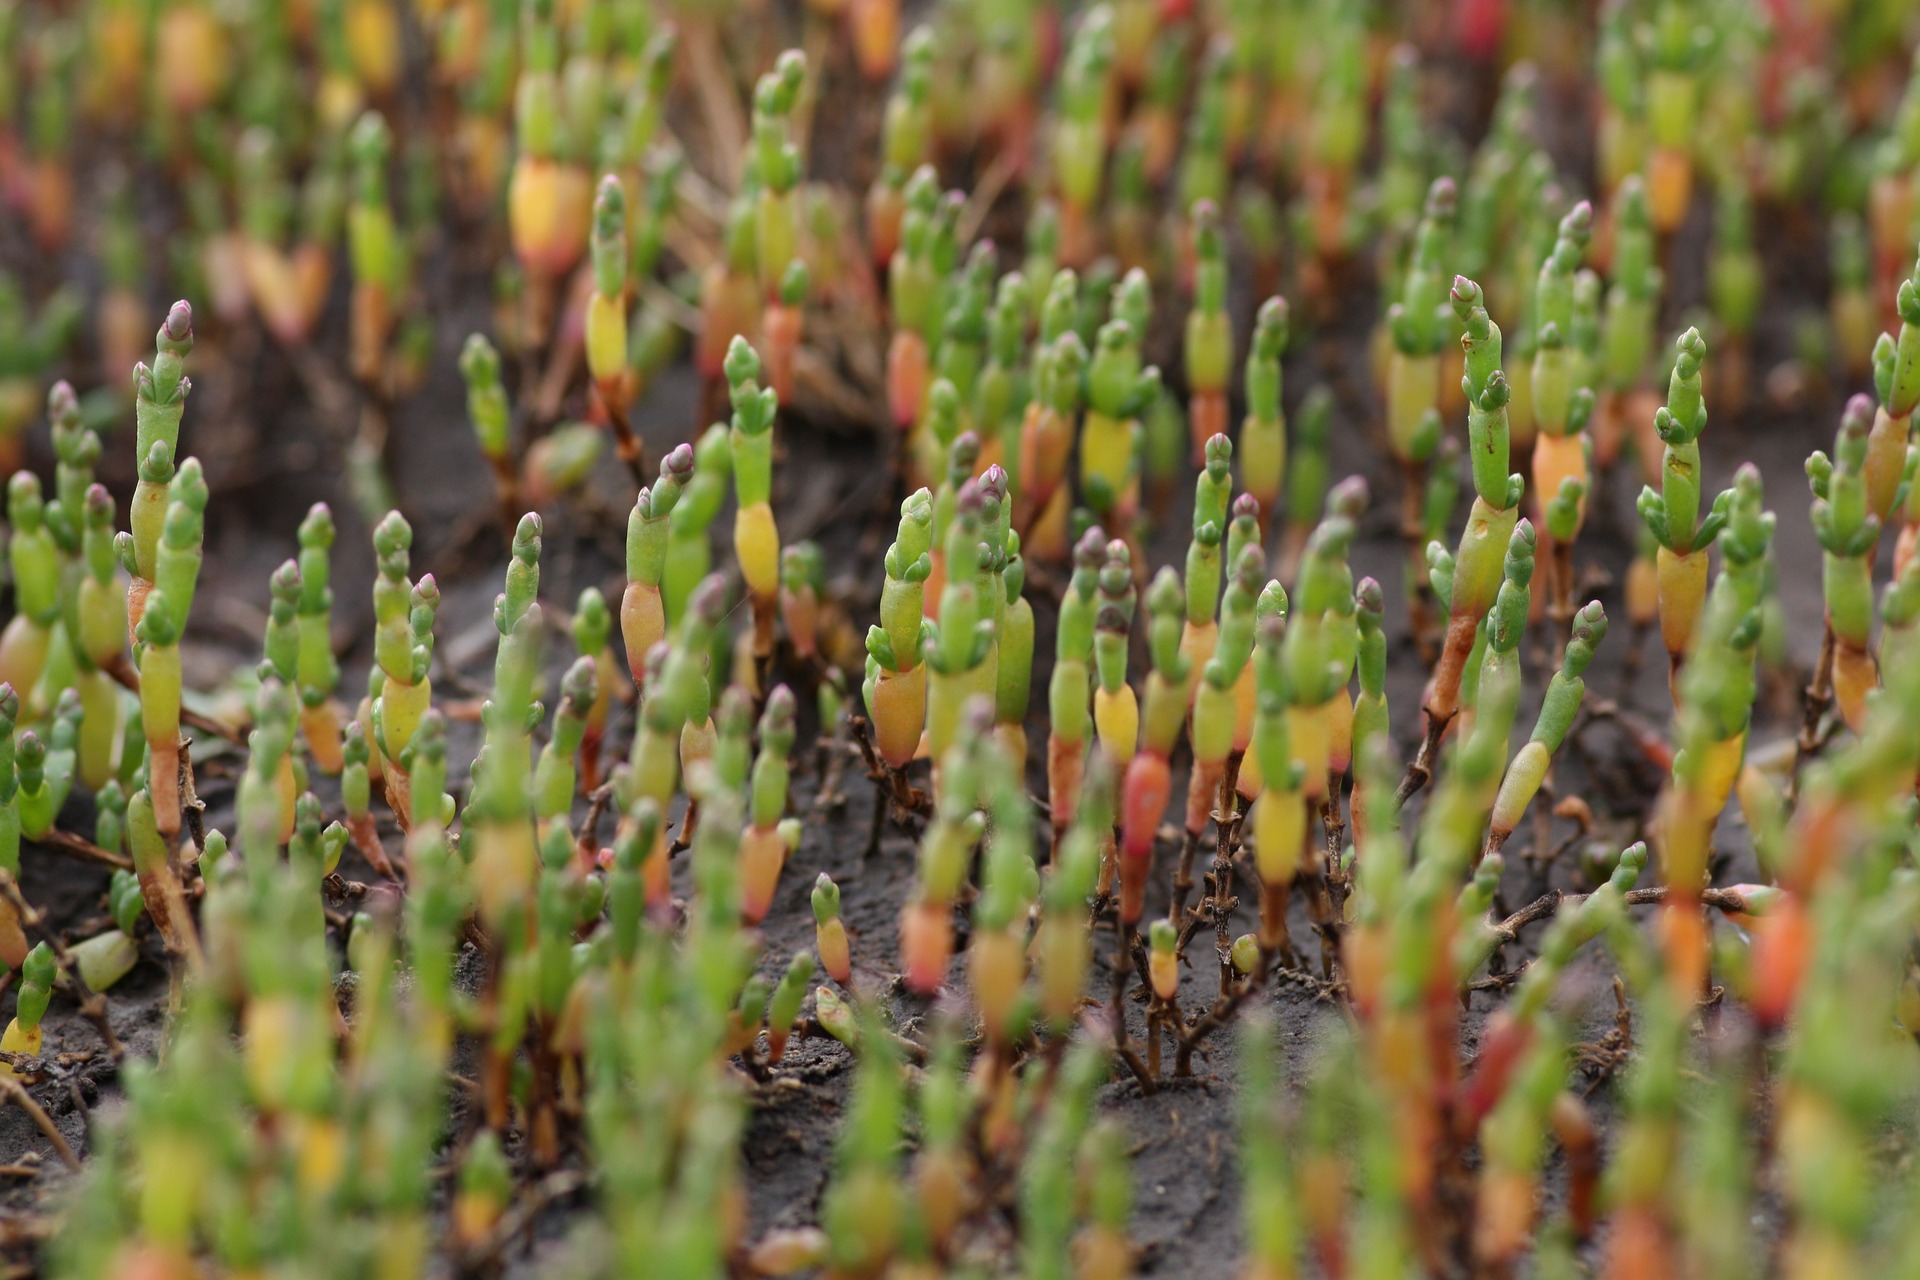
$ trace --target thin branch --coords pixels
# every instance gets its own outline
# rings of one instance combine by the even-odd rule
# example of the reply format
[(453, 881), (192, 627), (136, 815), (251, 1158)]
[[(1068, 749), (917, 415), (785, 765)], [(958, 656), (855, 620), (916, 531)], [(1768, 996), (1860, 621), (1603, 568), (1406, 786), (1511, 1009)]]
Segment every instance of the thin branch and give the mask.
[(22, 1109), (47, 1138), (64, 1164), (72, 1171), (77, 1172), (81, 1169), (81, 1162), (48, 1114), (35, 1100), (21, 1082), (11, 1075), (0, 1075), (0, 1092)]
[(1832, 680), (1836, 649), (1836, 635), (1830, 618), (1826, 623), (1819, 655), (1808, 684), (1802, 692), (1803, 719), (1794, 743), (1795, 748), (1786, 796), (1786, 804), (1791, 808), (1797, 800), (1802, 771), (1807, 761), (1815, 755), (1822, 744), (1820, 729), (1821, 720), (1832, 700), (1833, 689)]
[(532, 1185), (497, 1222), (491, 1235), (469, 1255), (470, 1264), (484, 1272), (487, 1265), (497, 1262), (518, 1235), (531, 1228), (536, 1217), (550, 1205), (585, 1188), (589, 1181), (587, 1174), (574, 1170), (560, 1170)]
[(183, 735), (180, 739), (178, 771), (178, 784), (181, 794), (181, 809), (186, 821), (187, 829), (195, 849), (203, 853), (205, 848), (204, 802), (197, 796), (191, 750), (193, 740)]
[(1440, 743), (1452, 718), (1437, 719), (1429, 714), (1424, 736), (1415, 758), (1395, 792), (1394, 803), (1396, 809), (1403, 808), (1408, 800), (1431, 781)]
[[(1519, 931), (1528, 925), (1552, 917), (1563, 906), (1576, 907), (1591, 895), (1563, 893), (1559, 890), (1550, 890), (1491, 927), (1489, 934), (1502, 945), (1517, 943)], [(1708, 888), (1699, 895), (1702, 905), (1730, 914), (1749, 914), (1753, 908), (1744, 895), (1733, 889)], [(1623, 896), (1626, 905), (1662, 904), (1667, 898), (1667, 886), (1650, 886), (1627, 891)]]
[(110, 851), (78, 835), (55, 828), (51, 828), (34, 842), (45, 848), (80, 861), (104, 865), (123, 870), (132, 869), (132, 861), (127, 856)]

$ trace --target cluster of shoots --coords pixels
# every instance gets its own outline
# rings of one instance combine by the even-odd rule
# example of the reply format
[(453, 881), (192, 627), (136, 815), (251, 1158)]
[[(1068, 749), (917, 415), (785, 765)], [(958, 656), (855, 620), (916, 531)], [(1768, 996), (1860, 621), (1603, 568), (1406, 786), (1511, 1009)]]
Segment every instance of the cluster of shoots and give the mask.
[[(79, 157), (136, 150), (182, 197), (152, 211), (100, 176), (98, 269), (56, 288), (0, 280), (0, 464), (5, 490), (5, 629), (0, 630), (0, 1106), (18, 1106), (59, 1159), (80, 1165), (53, 1101), (109, 1082), (126, 1105), (92, 1111), (84, 1170), (43, 1259), (50, 1275), (496, 1275), (568, 1203), (565, 1248), (582, 1274), (1112, 1277), (1131, 1275), (1142, 1118), (1206, 1074), (1237, 1089), (1242, 1276), (1910, 1274), (1920, 1255), (1906, 1172), (1883, 1194), (1882, 1148), (1920, 1081), (1920, 65), (1895, 4), (1758, 7), (1738, 0), (1618, 0), (1589, 32), (1578, 6), (1001, 0), (926, 5), (904, 37), (898, 0), (816, 0), (776, 19), (755, 5), (350, 0), (282, 13), (273, 5), (0, 6), (0, 193), (49, 261), (68, 253)], [(249, 482), (226, 455), (249, 361), (292, 369), (353, 512), (313, 504), (261, 594), (216, 533), (238, 527)], [(755, 1113), (843, 1076), (829, 1172), (798, 1211), (758, 1212)], [(1823, 611), (1797, 617), (1775, 560), (1790, 484), (1740, 460), (1739, 431), (1776, 441), (1849, 392), (1830, 443), (1806, 458)], [(1804, 352), (1765, 372), (1767, 263), (1795, 251), (1832, 255), (1833, 292)], [(460, 450), (464, 542), (403, 513), (406, 457)], [(1551, 102), (1591, 100), (1593, 190), (1549, 148)], [(477, 275), (494, 301), (453, 360), (447, 282)], [(408, 438), (452, 376), (472, 436)], [(1490, 121), (1471, 147), (1441, 125), (1461, 76)], [(134, 1049), (127, 1008), (164, 1002), (156, 1053)], [(107, 385), (75, 370), (75, 332), (93, 318)], [(147, 260), (176, 302), (150, 341)], [(1635, 678), (1656, 627), (1666, 680)], [(1341, 1015), (1289, 1024), (1302, 994)]]

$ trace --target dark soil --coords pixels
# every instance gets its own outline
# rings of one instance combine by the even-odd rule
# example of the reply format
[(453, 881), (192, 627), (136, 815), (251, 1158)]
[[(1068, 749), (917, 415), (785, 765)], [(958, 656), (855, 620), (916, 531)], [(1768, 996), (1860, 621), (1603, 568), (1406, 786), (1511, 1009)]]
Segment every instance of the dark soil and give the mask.
[[(327, 419), (287, 355), (260, 340), (211, 332), (196, 352), (182, 451), (204, 458), (213, 487), (206, 566), (188, 640), (189, 685), (212, 690), (257, 660), (269, 572), (295, 550), (294, 529), (310, 501), (329, 500), (341, 527), (335, 551), (336, 637), (344, 649), (343, 695), (363, 687), (370, 619), (368, 532), (346, 492), (340, 459), (350, 423)], [(488, 281), (440, 252), (432, 284), (439, 319), (431, 377), (395, 414), (392, 480), (415, 529), (414, 572), (434, 571), (446, 596), (438, 628), (437, 693), (454, 700), (484, 696), (492, 657), (491, 605), (504, 561), (486, 469), (472, 441), (454, 360), (468, 329), (485, 326)], [(1137, 1151), (1134, 1234), (1142, 1273), (1184, 1278), (1232, 1275), (1242, 1233), (1230, 1032), (1210, 1040), (1190, 1081), (1170, 1081), (1150, 1098), (1124, 1073), (1104, 1087), (1102, 1109), (1124, 1120)], [(875, 793), (845, 741), (844, 804), (817, 810), (809, 727), (803, 731), (793, 808), (808, 819), (765, 929), (767, 971), (813, 941), (807, 893), (820, 870), (839, 881), (859, 986), (887, 990), (895, 973), (896, 917), (913, 880), (913, 833), (890, 826), (876, 858), (863, 856)], [(1295, 342), (1286, 364), (1289, 408), (1316, 384), (1335, 390), (1334, 475), (1365, 474), (1375, 489), (1353, 562), (1387, 586), (1394, 733), (1411, 758), (1423, 671), (1404, 636), (1396, 483), (1375, 440), (1379, 414), (1364, 356), (1367, 331), (1380, 309), (1365, 270), (1356, 268), (1338, 300), (1337, 322)], [(878, 588), (888, 440), (842, 420), (786, 424), (776, 507), (784, 537), (813, 536), (825, 546), (834, 584), (863, 626)], [(750, 1233), (815, 1221), (851, 1076), (850, 1055), (835, 1042), (799, 1041), (772, 1081), (759, 1087), (744, 1150)], [(1704, 443), (1710, 483), (1721, 485), (1742, 458), (1760, 463), (1782, 518), (1776, 544), (1782, 599), (1804, 664), (1819, 633), (1818, 559), (1806, 518), (1800, 460), (1831, 434), (1843, 389), (1813, 379), (1806, 403), (1754, 403), (1739, 420), (1717, 416)], [(1631, 554), (1632, 497), (1640, 482), (1626, 463), (1612, 477), (1580, 550), (1615, 624), (1589, 676), (1589, 692), (1663, 729), (1670, 705), (1656, 639), (1631, 684), (1623, 673), (1631, 645), (1618, 583)], [(568, 648), (561, 625), (580, 589), (593, 584), (617, 600), (629, 481), (609, 456), (581, 498), (547, 511), (542, 596), (549, 605), (555, 664)], [(1586, 795), (1600, 824), (1594, 836), (1616, 849), (1634, 839), (1662, 778), (1615, 723), (1583, 724), (1557, 775), (1562, 790)], [(21, 1109), (5, 1108), (0, 1125), (0, 1263), (29, 1271), (69, 1176)], [(88, 1115), (117, 1105), (121, 1070), (67, 997), (57, 996), (45, 1027), (51, 1075), (31, 1090), (76, 1151), (86, 1154)], [(108, 870), (30, 846), (23, 855), (23, 890), (62, 936), (74, 941), (100, 928)], [(1755, 383), (1792, 356), (1791, 317), (1822, 304), (1821, 253), (1768, 253), (1770, 321), (1756, 338)], [(150, 936), (145, 961), (110, 994), (110, 1023), (131, 1056), (158, 1052), (169, 984)], [(1260, 1000), (1274, 1019), (1289, 1075), (1303, 1074), (1319, 1030), (1340, 1008), (1312, 977), (1282, 977)], [(662, 381), (637, 414), (653, 458), (696, 428), (700, 388), (684, 366)], [(1510, 845), (1500, 901), (1511, 910), (1551, 887), (1586, 888), (1572, 851), (1536, 868), (1529, 826)], [(557, 1199), (536, 1221), (531, 1248), (509, 1259), (518, 1274), (544, 1274), (581, 1242), (569, 1233), (588, 1191)], [(1599, 1040), (1617, 1016), (1604, 965), (1588, 957), (1567, 984), (1579, 1039)], [(229, 828), (238, 754), (201, 735), (193, 750), (209, 825)], [(1671, 249), (1670, 323), (1699, 300), (1705, 211), (1700, 209)], [(1772, 677), (1751, 741), (1758, 746), (1792, 731), (1796, 672)], [(1042, 744), (1053, 605), (1036, 591), (1040, 628), (1031, 741)], [(1180, 992), (1183, 1009), (1204, 1009), (1216, 989), (1206, 938), (1199, 938)], [(1183, 554), (1189, 497), (1178, 497), (1149, 542), (1154, 565)], [(842, 134), (852, 155), (870, 154), (872, 98), (860, 98)], [(338, 297), (316, 348), (336, 359), (345, 348), (345, 310)], [(1460, 1030), (1468, 1054), (1497, 995), (1473, 995)], [(1544, 639), (1529, 642), (1527, 724), (1545, 680)], [(125, 495), (125, 435), (108, 442), (108, 479)], [(64, 830), (91, 832), (90, 803), (77, 797), (61, 820)], [(1178, 839), (1165, 840), (1154, 882), (1162, 907)], [(1094, 991), (1106, 992), (1111, 933), (1100, 933)], [(458, 723), (450, 759), (469, 759), (477, 728)], [(606, 749), (624, 753), (631, 717), (617, 713)], [(856, 168), (824, 144), (835, 132), (822, 123), (822, 168)], [(1245, 335), (1256, 298), (1234, 297), (1236, 331)], [(1292, 934), (1313, 955), (1312, 932), (1299, 909)], [(1730, 815), (1721, 833), (1734, 850), (1742, 833)], [(1517, 966), (1539, 926), (1504, 958)], [(1554, 822), (1548, 847), (1570, 835), (1570, 823)], [(895, 1001), (902, 1019), (933, 1013)], [(0, 1021), (12, 1014), (12, 992), (0, 997)], [(1186, 303), (1162, 296), (1169, 317)], [(17, 263), (22, 245), (0, 244)]]

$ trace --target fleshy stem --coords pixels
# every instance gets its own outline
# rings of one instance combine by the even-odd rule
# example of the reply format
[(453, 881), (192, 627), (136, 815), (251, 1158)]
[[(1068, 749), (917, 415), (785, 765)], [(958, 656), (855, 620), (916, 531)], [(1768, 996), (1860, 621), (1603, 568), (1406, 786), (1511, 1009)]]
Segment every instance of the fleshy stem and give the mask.
[(1055, 658), (1048, 689), (1049, 729), (1047, 752), (1048, 796), (1053, 834), (1053, 854), (1056, 860), (1062, 856), (1062, 843), (1079, 810), (1087, 757), (1087, 738), (1092, 725), (1089, 708), (1092, 695), (1098, 584), (1106, 555), (1106, 536), (1097, 525), (1086, 532), (1074, 549), (1072, 574), (1062, 597), (1056, 627)]
[(588, 299), (585, 321), (585, 345), (588, 370), (597, 396), (615, 436), (617, 454), (629, 470), (637, 486), (645, 483), (644, 447), (632, 428), (629, 416), (634, 381), (628, 366), (628, 211), (625, 191), (618, 174), (603, 175), (595, 197), (590, 238), (593, 289)]
[(669, 560), (671, 518), (695, 473), (695, 451), (684, 442), (663, 457), (659, 476), (653, 486), (641, 488), (627, 522), (625, 551), (627, 584), (621, 598), (619, 621), (629, 672), (637, 689), (644, 685), (647, 657), (667, 637), (668, 615), (662, 588)]
[[(1579, 372), (1573, 346), (1575, 276), (1591, 233), (1592, 207), (1582, 200), (1561, 219), (1551, 252), (1541, 265), (1534, 290), (1534, 349), (1530, 381), (1533, 420), (1538, 429), (1532, 450), (1531, 473), (1536, 520), (1544, 534), (1546, 592), (1550, 605), (1567, 616), (1554, 618), (1562, 627), (1570, 617), (1573, 585), (1562, 561), (1570, 572), (1572, 547), (1584, 517), (1586, 493), (1591, 489), (1588, 458), (1592, 447), (1584, 429), (1593, 409), (1592, 390), (1575, 380)], [(1549, 518), (1549, 509), (1571, 482), (1570, 507), (1557, 520)]]
[(762, 362), (746, 340), (736, 336), (729, 350), (725, 368), (733, 409), (729, 438), (737, 509), (734, 522), (734, 549), (749, 596), (753, 624), (752, 651), (764, 687), (764, 673), (772, 658), (778, 605), (779, 571), (779, 537), (770, 503), (773, 471), (772, 429), (778, 403), (776, 392), (757, 384)]
[(798, 255), (798, 227), (794, 191), (803, 170), (801, 150), (789, 139), (793, 112), (801, 96), (806, 76), (805, 57), (795, 49), (782, 54), (772, 69), (760, 77), (753, 96), (752, 131), (753, 169), (759, 180), (754, 209), (757, 267), (763, 300), (762, 333), (771, 385), (781, 401), (791, 401), (794, 364), (802, 333), (804, 300), (810, 284), (807, 265)]
[(1147, 593), (1149, 651), (1152, 661), (1141, 724), (1141, 745), (1128, 762), (1121, 793), (1120, 918), (1124, 925), (1137, 926), (1143, 910), (1146, 881), (1153, 848), (1171, 793), (1170, 759), (1187, 711), (1186, 683), (1192, 661), (1181, 652), (1180, 635), (1184, 602), (1179, 574), (1169, 565), (1158, 572)]
[(1188, 393), (1188, 409), (1193, 465), (1204, 468), (1211, 439), (1227, 433), (1230, 427), (1228, 393), (1234, 345), (1230, 319), (1226, 308), (1227, 266), (1220, 211), (1212, 200), (1202, 200), (1192, 207), (1195, 297), (1185, 325), (1184, 362)]
[(1398, 297), (1385, 318), (1390, 344), (1386, 375), (1387, 432), (1391, 449), (1404, 474), (1401, 525), (1408, 552), (1405, 588), (1412, 634), (1419, 639), (1429, 634), (1430, 605), (1424, 565), (1425, 538), (1421, 512), (1425, 470), (1443, 431), (1439, 409), (1443, 345), (1452, 326), (1443, 261), (1453, 235), (1457, 211), (1457, 193), (1451, 178), (1439, 177), (1430, 186)]
[(297, 647), (290, 684), (298, 690), (301, 730), (316, 768), (329, 776), (338, 775), (343, 767), (341, 709), (334, 697), (341, 671), (334, 656), (331, 629), (333, 594), (330, 584), (332, 544), (336, 533), (330, 510), (325, 503), (315, 503), (303, 520), (298, 530), (299, 551), (297, 560), (299, 592), (295, 607)]
[(1701, 459), (1698, 441), (1707, 421), (1701, 378), (1706, 349), (1698, 330), (1691, 327), (1677, 339), (1675, 364), (1670, 380), (1667, 403), (1655, 413), (1654, 429), (1665, 444), (1659, 491), (1644, 486), (1637, 503), (1640, 516), (1659, 545), (1656, 556), (1660, 628), (1670, 661), (1670, 680), (1677, 692), (1679, 672), (1689, 653), (1707, 593), (1708, 551), (1727, 518), (1725, 494), (1703, 516), (1701, 510)]
[(1571, 635), (1560, 667), (1550, 682), (1528, 741), (1508, 765), (1492, 807), (1484, 855), (1499, 852), (1548, 776), (1554, 755), (1570, 731), (1584, 698), (1584, 673), (1606, 632), (1607, 618), (1597, 600), (1583, 607), (1574, 618)]
[(923, 487), (902, 503), (897, 535), (884, 560), (885, 577), (879, 608), (879, 624), (870, 627), (866, 640), (867, 660), (863, 692), (882, 760), (898, 775), (917, 753), (925, 725), (927, 705), (927, 666), (921, 661), (923, 646), (932, 633), (924, 615), (925, 584), (932, 568), (933, 502)]
[(1822, 685), (1830, 684), (1846, 724), (1857, 733), (1863, 729), (1868, 695), (1878, 686), (1878, 673), (1871, 647), (1873, 615), (1872, 560), (1883, 524), (1872, 508), (1870, 491), (1873, 401), (1865, 395), (1855, 395), (1846, 405), (1831, 455), (1817, 450), (1807, 459), (1806, 468), (1814, 500), (1810, 518), (1822, 550), (1826, 632), (1822, 650), (1823, 671), (1816, 671), (1808, 695), (1814, 698)]
[(1244, 376), (1247, 407), (1238, 445), (1242, 486), (1258, 503), (1262, 531), (1272, 526), (1287, 472), (1287, 425), (1282, 402), (1281, 358), (1288, 342), (1289, 311), (1286, 299), (1276, 296), (1265, 301), (1257, 314), (1251, 348), (1247, 357)]
[(1402, 799), (1429, 779), (1441, 737), (1459, 709), (1462, 678), (1485, 616), (1502, 582), (1501, 566), (1516, 523), (1525, 481), (1509, 472), (1508, 389), (1500, 368), (1501, 334), (1486, 312), (1479, 284), (1457, 276), (1451, 296), (1456, 316), (1464, 327), (1465, 372), (1461, 383), (1469, 404), (1469, 442), (1475, 498), (1451, 564), (1448, 622), (1442, 649), (1422, 702), (1427, 724), (1421, 748), (1401, 788)]

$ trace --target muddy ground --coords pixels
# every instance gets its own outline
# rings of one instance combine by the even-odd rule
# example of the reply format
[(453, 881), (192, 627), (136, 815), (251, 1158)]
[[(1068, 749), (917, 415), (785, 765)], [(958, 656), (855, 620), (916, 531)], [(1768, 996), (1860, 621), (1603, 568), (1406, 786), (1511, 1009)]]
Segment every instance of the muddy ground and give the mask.
[[(207, 461), (211, 485), (206, 566), (187, 642), (189, 685), (208, 691), (257, 659), (269, 572), (295, 550), (294, 529), (310, 501), (329, 500), (341, 525), (333, 569), (344, 694), (363, 687), (371, 622), (368, 531), (345, 491), (341, 462), (351, 424), (330, 416), (311, 379), (265, 338), (204, 328), (181, 448)], [(484, 695), (492, 656), (491, 604), (506, 557), (492, 518), (491, 480), (467, 425), (455, 357), (469, 329), (486, 323), (487, 276), (443, 247), (427, 272), (438, 328), (426, 387), (395, 410), (391, 478), (416, 531), (413, 571), (434, 571), (446, 595), (438, 630), (436, 692), (456, 700)], [(1230, 1034), (1214, 1037), (1192, 1080), (1171, 1082), (1150, 1098), (1124, 1074), (1103, 1088), (1101, 1109), (1123, 1119), (1137, 1149), (1134, 1234), (1142, 1274), (1181, 1277), (1231, 1276), (1242, 1237)], [(1423, 670), (1405, 636), (1396, 484), (1378, 444), (1379, 409), (1365, 362), (1366, 332), (1381, 309), (1364, 262), (1344, 275), (1334, 319), (1295, 341), (1286, 360), (1287, 407), (1323, 383), (1335, 392), (1334, 475), (1367, 475), (1375, 497), (1354, 552), (1356, 573), (1377, 575), (1387, 587), (1393, 731), (1411, 758)], [(914, 874), (912, 833), (889, 826), (877, 857), (864, 856), (875, 793), (854, 758), (843, 772), (844, 803), (819, 810), (810, 723), (803, 731), (793, 805), (808, 821), (766, 927), (768, 971), (813, 938), (807, 892), (819, 870), (839, 881), (859, 982), (883, 987), (895, 973), (895, 918)], [(787, 421), (776, 508), (785, 537), (814, 536), (826, 546), (835, 588), (864, 628), (879, 586), (888, 439), (858, 422)], [(1811, 661), (1819, 632), (1818, 555), (1807, 520), (1802, 458), (1831, 435), (1844, 388), (1815, 376), (1797, 398), (1771, 402), (1759, 391), (1739, 419), (1716, 417), (1703, 443), (1709, 478), (1717, 487), (1745, 457), (1761, 464), (1780, 523), (1776, 551), (1797, 664)], [(849, 1054), (833, 1042), (805, 1041), (757, 1098), (743, 1153), (751, 1232), (815, 1221), (851, 1076)], [(1592, 590), (1616, 621), (1589, 675), (1589, 692), (1663, 727), (1670, 706), (1657, 641), (1646, 637), (1647, 661), (1630, 681), (1620, 577), (1631, 554), (1632, 497), (1640, 482), (1629, 463), (1616, 470), (1579, 546)], [(551, 655), (565, 656), (559, 621), (586, 584), (617, 600), (629, 481), (609, 456), (581, 499), (547, 511), (542, 594), (557, 625)], [(20, 1109), (0, 1110), (0, 1274), (33, 1274), (38, 1240), (57, 1227), (58, 1195), (70, 1179)], [(1558, 780), (1588, 798), (1613, 848), (1633, 840), (1661, 779), (1614, 722), (1593, 719), (1579, 729)], [(56, 1076), (32, 1089), (76, 1151), (86, 1154), (88, 1115), (117, 1105), (120, 1075), (94, 1028), (58, 995), (45, 1025)], [(1824, 305), (1823, 254), (1815, 243), (1767, 253), (1768, 317), (1755, 341), (1755, 383), (1792, 358), (1795, 317)], [(88, 935), (103, 917), (107, 869), (30, 846), (23, 854), (23, 889), (69, 940)], [(143, 963), (110, 994), (110, 1022), (131, 1055), (159, 1049), (167, 980), (151, 936)], [(1274, 1017), (1290, 1076), (1303, 1072), (1320, 1024), (1339, 1013), (1320, 982), (1283, 975), (1260, 1001)], [(678, 366), (637, 411), (653, 457), (694, 430), (700, 396), (692, 370)], [(508, 1262), (516, 1274), (544, 1274), (582, 1244), (573, 1237), (588, 1191), (552, 1203)], [(1510, 910), (1554, 887), (1586, 888), (1573, 852), (1535, 866), (1529, 825), (1512, 842), (1500, 899)], [(1701, 299), (1707, 214), (1703, 202), (1668, 252), (1671, 284), (1663, 321), (1670, 325)], [(1616, 1020), (1605, 965), (1587, 956), (1567, 984), (1580, 1038), (1599, 1042)], [(238, 754), (202, 734), (193, 752), (210, 825), (229, 828)], [(1794, 672), (1765, 681), (1755, 745), (1792, 732)], [(1183, 555), (1191, 494), (1178, 494), (1148, 544), (1155, 566)], [(1042, 743), (1053, 604), (1035, 592), (1040, 631), (1031, 740)], [(1216, 982), (1203, 937), (1182, 985), (1183, 1007), (1204, 1008)], [(864, 91), (845, 110), (851, 154), (870, 154), (875, 98)], [(345, 352), (345, 299), (337, 295), (315, 349), (337, 366)], [(125, 433), (110, 439), (105, 477), (123, 499), (131, 488)], [(1156, 355), (1171, 368), (1181, 300), (1163, 295)], [(11, 230), (0, 231), (0, 257), (41, 281), (48, 275)], [(1466, 1053), (1498, 995), (1474, 994), (1461, 1019)], [(1548, 673), (1530, 640), (1526, 724)], [(67, 831), (92, 832), (90, 802), (77, 796), (60, 821)], [(1165, 840), (1154, 882), (1162, 907), (1177, 841)], [(1107, 991), (1111, 934), (1102, 933), (1093, 991)], [(1234, 296), (1235, 327), (1244, 336), (1258, 298)], [(625, 750), (631, 716), (618, 713), (607, 750)], [(477, 731), (462, 724), (449, 757), (464, 762)], [(1506, 960), (1516, 965), (1541, 929), (1535, 925)], [(42, 427), (30, 457), (50, 470)], [(1583, 187), (1578, 151), (1567, 160), (1573, 187)], [(1295, 939), (1312, 938), (1303, 912), (1296, 912)], [(716, 564), (728, 563), (722, 513)], [(932, 1013), (896, 1000), (902, 1019)], [(1729, 849), (1739, 847), (1738, 819), (1728, 818)], [(1572, 828), (1556, 822), (1548, 843), (1557, 846)], [(1762, 238), (1789, 232), (1763, 216)], [(0, 996), (0, 1020), (12, 1015), (12, 991)], [(220, 715), (233, 704), (215, 696), (206, 709)]]

